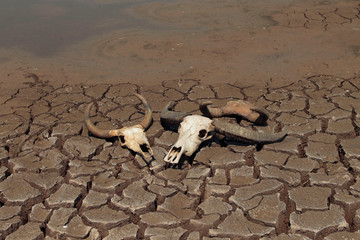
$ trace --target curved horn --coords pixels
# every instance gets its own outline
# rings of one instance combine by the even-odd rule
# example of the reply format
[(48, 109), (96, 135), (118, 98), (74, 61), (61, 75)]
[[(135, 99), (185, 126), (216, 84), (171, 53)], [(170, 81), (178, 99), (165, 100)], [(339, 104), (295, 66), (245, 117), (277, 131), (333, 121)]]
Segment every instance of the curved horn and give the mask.
[(170, 110), (174, 107), (175, 103), (172, 101), (171, 101), (162, 109), (160, 117), (162, 125), (166, 128), (173, 131), (177, 131), (180, 124), (184, 118), (185, 117), (189, 115), (188, 113), (178, 112)]
[(269, 114), (266, 109), (259, 107), (255, 106), (251, 103), (246, 101), (240, 100), (235, 101), (229, 101), (225, 106), (221, 107), (208, 107), (213, 104), (211, 101), (207, 101), (200, 103), (200, 111), (206, 116), (210, 118), (219, 118), (217, 117), (236, 115), (256, 124), (263, 125), (265, 124), (269, 117)]
[(250, 108), (250, 110), (259, 114), (259, 116), (252, 119), (251, 119), (249, 115), (249, 120), (252, 121), (256, 124), (262, 125), (266, 123), (266, 122), (269, 118), (269, 114), (267, 110), (261, 107), (252, 107), (254, 108)]
[(144, 97), (142, 95), (135, 93), (135, 97), (136, 95), (142, 102), (145, 108), (145, 116), (141, 123), (140, 124), (144, 129), (145, 130), (151, 125), (152, 121), (152, 111), (148, 103)]
[(224, 113), (223, 112), (220, 108), (209, 107), (209, 105), (211, 105), (214, 103), (210, 101), (199, 102), (200, 107), (200, 111), (204, 114), (204, 116), (211, 118), (215, 117), (219, 117), (223, 116)]
[(226, 122), (214, 119), (212, 123), (215, 128), (215, 131), (221, 134), (234, 139), (236, 140), (249, 142), (264, 143), (269, 143), (276, 142), (283, 139), (287, 134), (285, 131), (277, 133), (270, 133), (258, 132), (239, 126), (239, 125)]
[(104, 130), (100, 129), (93, 124), (90, 120), (90, 112), (91, 108), (93, 105), (93, 103), (91, 103), (86, 107), (85, 112), (85, 123), (89, 131), (96, 136), (102, 138), (109, 138), (113, 137), (111, 134), (111, 130)]

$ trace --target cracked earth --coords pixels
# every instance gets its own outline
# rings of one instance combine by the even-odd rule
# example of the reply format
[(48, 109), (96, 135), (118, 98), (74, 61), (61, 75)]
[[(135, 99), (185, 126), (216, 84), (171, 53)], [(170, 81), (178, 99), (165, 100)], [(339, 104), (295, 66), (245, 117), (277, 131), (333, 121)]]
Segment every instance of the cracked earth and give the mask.
[[(141, 4), (132, 10), (146, 19), (164, 24), (166, 31), (160, 31), (125, 29), (98, 36), (64, 48), (55, 49), (62, 54), (38, 56), (29, 50), (39, 47), (34, 40), (25, 51), (4, 46), (0, 60), (0, 239), (85, 239), (208, 240), (212, 239), (285, 240), (315, 240), (360, 239), (360, 89), (359, 56), (360, 6), (357, 1), (273, 1), (229, 1), (223, 2), (210, 0), (205, 3), (192, 1)], [(202, 144), (198, 152), (189, 160), (192, 164), (190, 169), (186, 161), (180, 166), (167, 167), (162, 160), (179, 135), (163, 129), (160, 122), (160, 110), (170, 101), (174, 101), (176, 111), (200, 114), (198, 101), (211, 100), (217, 107), (236, 99), (247, 100), (268, 110), (270, 114), (267, 126), (255, 126), (239, 119), (223, 118), (257, 131), (288, 131), (288, 136), (281, 142), (264, 145), (255, 145), (236, 142), (226, 138), (215, 138)], [(138, 124), (144, 116), (143, 106), (134, 93), (143, 94), (153, 110), (153, 123), (146, 133), (156, 157), (149, 166), (141, 157), (121, 146), (118, 139), (100, 139), (90, 134), (84, 123), (84, 109), (91, 101), (96, 103), (91, 112), (91, 118), (100, 128), (107, 129)]]
[[(263, 89), (247, 84), (207, 84), (197, 80), (187, 79), (165, 81), (158, 85), (144, 87), (132, 84), (65, 85), (56, 89), (33, 74), (28, 74), (29, 81), (28, 86), (3, 96), (1, 100), (0, 195), (0, 232), (3, 239), (215, 239), (337, 239), (341, 238), (360, 239), (360, 153), (359, 149), (360, 105), (360, 77), (346, 79), (333, 76), (312, 76), (280, 88), (270, 85)], [(245, 99), (265, 108), (271, 113), (267, 126), (256, 127), (243, 121), (239, 123), (258, 131), (287, 130), (289, 135), (281, 142), (261, 146), (238, 143), (225, 138), (206, 142), (195, 155), (190, 169), (185, 163), (182, 167), (167, 168), (162, 159), (179, 134), (164, 130), (159, 121), (160, 111), (168, 101), (176, 101), (175, 110), (200, 114), (198, 101), (211, 100), (217, 105), (222, 105), (231, 99)], [(117, 139), (103, 140), (89, 134), (83, 122), (83, 111), (89, 102), (97, 102), (97, 111), (93, 110), (92, 117), (99, 127), (107, 128), (130, 125), (141, 120), (143, 113), (141, 102), (134, 96), (135, 92), (142, 94), (148, 101), (154, 112), (154, 121), (147, 134), (156, 157), (149, 168), (143, 159), (127, 149), (121, 147)]]

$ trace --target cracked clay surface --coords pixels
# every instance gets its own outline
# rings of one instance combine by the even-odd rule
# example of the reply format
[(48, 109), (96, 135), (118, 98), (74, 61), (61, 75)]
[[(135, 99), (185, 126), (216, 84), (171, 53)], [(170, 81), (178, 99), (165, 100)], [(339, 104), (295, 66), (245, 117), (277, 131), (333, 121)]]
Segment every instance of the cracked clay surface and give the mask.
[[(360, 12), (359, 1), (309, 1), (278, 0), (274, 1), (187, 1), (140, 2), (126, 12), (151, 24), (151, 28), (138, 27), (118, 29), (71, 42), (71, 36), (79, 30), (51, 26), (55, 39), (64, 44), (44, 52), (46, 35), (35, 37), (31, 34), (42, 28), (43, 24), (66, 14), (66, 8), (54, 1), (39, 8), (33, 7), (31, 12), (46, 13), (46, 20), (33, 22), (31, 17), (20, 34), (21, 46), (1, 45), (0, 78), (0, 240), (27, 239), (67, 239), (110, 240), (114, 239), (177, 240), (227, 240), (231, 239), (260, 240), (319, 240), (360, 239)], [(218, 138), (205, 142), (194, 156), (190, 169), (185, 161), (179, 168), (166, 168), (163, 158), (179, 135), (163, 129), (160, 122), (160, 110), (170, 101), (176, 102), (174, 110), (200, 115), (198, 102), (210, 100), (217, 106), (223, 106), (228, 100), (246, 100), (270, 112), (267, 126), (255, 126), (243, 120), (239, 124), (257, 131), (288, 131), (288, 136), (281, 142), (261, 146), (236, 142), (226, 138)], [(141, 157), (120, 146), (119, 139), (100, 139), (90, 134), (84, 124), (84, 110), (90, 102), (96, 102), (89, 115), (99, 128), (108, 129), (138, 124), (144, 117), (144, 107), (134, 93), (143, 94), (153, 110), (153, 122), (146, 134), (156, 157), (149, 167)], [(115, 24), (117, 19), (104, 19), (95, 25), (86, 22), (87, 27), (100, 27)], [(3, 35), (10, 45), (14, 42), (11, 34), (16, 27), (9, 25), (9, 31)], [(112, 4), (119, 1), (91, 0), (87, 4)], [(226, 121), (236, 121), (227, 116)]]
[[(360, 235), (360, 185), (359, 142), (360, 77), (345, 79), (334, 76), (313, 76), (280, 88), (269, 85), (264, 89), (242, 84), (205, 84), (198, 80), (186, 79), (167, 81), (153, 87), (143, 87), (133, 84), (69, 85), (57, 88), (38, 80), (3, 98), (1, 103), (0, 194), (0, 232), (3, 239), (211, 239), (338, 239), (339, 234), (350, 239), (358, 239)], [(265, 108), (271, 113), (267, 125), (256, 129), (266, 131), (287, 129), (289, 134), (282, 142), (260, 146), (237, 143), (225, 139), (207, 142), (194, 157), (192, 168), (188, 169), (185, 164), (180, 168), (166, 168), (163, 158), (177, 137), (177, 133), (165, 131), (159, 121), (159, 113), (166, 103), (171, 100), (176, 102), (175, 110), (200, 114), (197, 102), (206, 99), (220, 105), (232, 99), (245, 99)], [(108, 141), (89, 135), (83, 121), (83, 112), (87, 104), (93, 101), (97, 102), (97, 113), (92, 112), (92, 117), (102, 128), (132, 124), (142, 118), (142, 105), (133, 92), (141, 93), (149, 102), (154, 112), (154, 121), (147, 134), (155, 154), (150, 170), (142, 158), (121, 147), (117, 139)]]

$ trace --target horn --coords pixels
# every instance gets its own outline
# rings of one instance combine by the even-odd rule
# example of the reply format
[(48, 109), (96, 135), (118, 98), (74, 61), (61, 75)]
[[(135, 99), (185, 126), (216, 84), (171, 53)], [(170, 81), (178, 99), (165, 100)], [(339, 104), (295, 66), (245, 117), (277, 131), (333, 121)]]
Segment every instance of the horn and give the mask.
[(174, 108), (175, 103), (172, 101), (170, 101), (163, 109), (160, 114), (161, 124), (166, 128), (172, 131), (177, 131), (180, 124), (186, 116), (190, 115), (191, 114), (180, 112), (172, 111), (173, 106)]
[(89, 131), (96, 136), (102, 138), (109, 138), (114, 137), (110, 134), (111, 132), (111, 130), (103, 130), (98, 128), (91, 122), (90, 117), (90, 112), (91, 108), (93, 105), (93, 103), (91, 103), (86, 107), (85, 112), (85, 123)]
[(260, 125), (264, 125), (269, 118), (269, 112), (265, 109), (261, 107), (254, 107), (249, 110), (251, 110), (258, 113), (260, 115), (256, 118), (250, 119), (249, 120), (255, 123), (256, 124)]
[(141, 123), (140, 124), (143, 128), (145, 130), (150, 127), (150, 126), (152, 122), (152, 111), (148, 103), (144, 97), (142, 95), (135, 93), (135, 97), (136, 95), (142, 102), (145, 108), (145, 116)]
[(210, 101), (199, 102), (200, 107), (199, 107), (201, 112), (205, 115), (203, 116), (209, 117), (207, 118), (219, 117), (223, 116), (224, 113), (223, 112), (220, 108), (209, 107), (209, 105), (211, 105), (214, 103)]
[(215, 127), (215, 131), (221, 134), (236, 140), (241, 141), (256, 143), (270, 143), (279, 141), (283, 139), (287, 134), (287, 132), (285, 131), (277, 133), (268, 133), (258, 132), (239, 126), (239, 125), (226, 122), (215, 119), (211, 124)]
[[(225, 106), (221, 107), (214, 107), (208, 106), (214, 104), (210, 101), (200, 102), (200, 111), (206, 116), (210, 118), (218, 118), (224, 116), (229, 116), (236, 115), (246, 119), (249, 121), (259, 125), (264, 125), (269, 118), (269, 114), (267, 110), (261, 107), (254, 106), (250, 103), (245, 101), (237, 100), (239, 101), (229, 101)], [(248, 108), (248, 110), (245, 109)]]

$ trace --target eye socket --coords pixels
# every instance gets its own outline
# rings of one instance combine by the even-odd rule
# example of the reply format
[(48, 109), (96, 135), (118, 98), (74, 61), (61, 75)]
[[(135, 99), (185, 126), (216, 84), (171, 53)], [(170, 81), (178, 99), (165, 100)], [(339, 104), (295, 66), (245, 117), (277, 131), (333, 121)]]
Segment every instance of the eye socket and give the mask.
[(201, 138), (203, 138), (207, 136), (207, 131), (205, 129), (201, 129), (203, 130), (200, 130), (198, 136)]
[(125, 137), (122, 135), (120, 135), (119, 138), (121, 143), (124, 144), (125, 142)]

